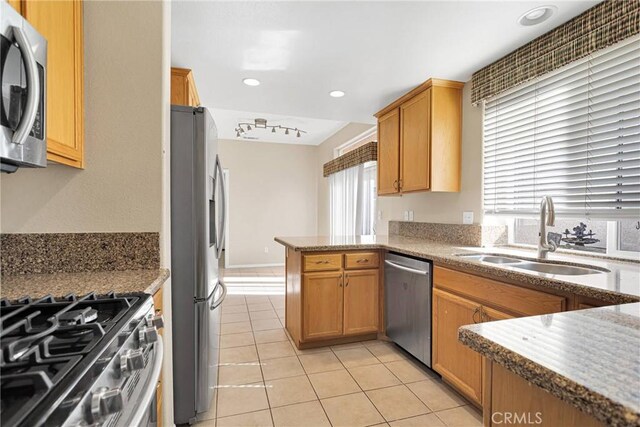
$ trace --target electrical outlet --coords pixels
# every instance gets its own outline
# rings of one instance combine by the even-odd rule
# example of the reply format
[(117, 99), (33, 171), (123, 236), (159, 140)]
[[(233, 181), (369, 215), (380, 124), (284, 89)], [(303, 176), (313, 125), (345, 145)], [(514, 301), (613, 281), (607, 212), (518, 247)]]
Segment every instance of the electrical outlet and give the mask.
[(377, 218), (378, 220), (382, 220), (383, 216), (383, 214), (381, 210), (378, 210), (377, 213)]
[(404, 221), (408, 221), (409, 219), (409, 213), (408, 211), (404, 211), (403, 213), (403, 217)]
[(410, 210), (412, 211), (409, 211), (409, 221), (414, 221), (414, 211)]
[(464, 212), (463, 213), (463, 224), (473, 224), (474, 218), (474, 212), (472, 211), (466, 211)]
[(268, 247), (264, 247), (264, 253), (269, 253), (269, 248)]

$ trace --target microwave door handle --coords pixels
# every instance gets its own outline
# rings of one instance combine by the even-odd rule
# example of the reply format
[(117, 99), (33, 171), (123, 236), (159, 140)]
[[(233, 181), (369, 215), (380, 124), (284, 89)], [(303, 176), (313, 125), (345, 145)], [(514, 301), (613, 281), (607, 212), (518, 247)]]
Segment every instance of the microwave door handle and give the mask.
[(218, 157), (216, 157), (216, 168), (219, 175), (221, 189), (220, 198), (222, 203), (221, 204), (220, 217), (221, 215), (220, 227), (218, 235), (217, 254), (218, 260), (221, 256), (224, 243), (224, 239), (226, 226), (226, 197), (225, 188), (224, 173), (222, 168)]
[(21, 28), (13, 26), (12, 28), (15, 39), (23, 58), (25, 65), (27, 81), (27, 102), (19, 124), (13, 134), (12, 142), (16, 144), (23, 144), (28, 136), (34, 124), (36, 118), (38, 107), (38, 102), (40, 95), (39, 79), (37, 65), (31, 46), (25, 33)]

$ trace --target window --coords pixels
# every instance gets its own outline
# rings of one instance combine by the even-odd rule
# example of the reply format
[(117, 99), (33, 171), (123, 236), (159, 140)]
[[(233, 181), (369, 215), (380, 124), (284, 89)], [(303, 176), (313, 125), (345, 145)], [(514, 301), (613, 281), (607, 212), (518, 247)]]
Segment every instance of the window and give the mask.
[[(560, 247), (637, 258), (640, 250), (640, 112), (640, 37), (636, 36), (511, 90), (486, 101), (484, 120), (484, 209), (486, 214), (507, 215), (513, 218), (512, 243), (537, 245), (539, 222), (532, 214), (538, 214), (541, 196), (548, 195), (553, 197), (557, 217), (556, 226), (547, 228), (560, 242)], [(572, 238), (571, 233), (581, 224), (594, 235), (580, 241)]]
[(489, 214), (519, 215), (537, 213), (540, 199), (543, 195), (553, 196), (557, 217), (617, 220), (640, 217), (640, 42), (640, 38), (636, 36), (488, 100), (485, 105), (484, 131), (484, 211)]
[(329, 175), (330, 199), (330, 236), (342, 236), (371, 235), (375, 234), (375, 207), (377, 191), (376, 186), (376, 162), (369, 162)]

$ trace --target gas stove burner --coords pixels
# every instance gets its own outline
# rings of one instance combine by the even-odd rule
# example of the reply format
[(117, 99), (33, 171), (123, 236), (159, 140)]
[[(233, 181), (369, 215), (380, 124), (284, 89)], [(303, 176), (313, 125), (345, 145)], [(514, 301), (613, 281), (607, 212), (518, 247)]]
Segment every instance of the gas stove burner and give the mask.
[(18, 427), (40, 425), (67, 426), (69, 417), (80, 409), (83, 396), (92, 391), (94, 383), (105, 374), (110, 378), (116, 377), (110, 372), (105, 372), (110, 365), (110, 361), (121, 351), (123, 333), (133, 336), (138, 324), (146, 326), (145, 317), (152, 308), (149, 295), (143, 294), (117, 296), (113, 293), (105, 296), (97, 296), (92, 293), (81, 297), (70, 295), (63, 298), (45, 297), (37, 300), (27, 297), (14, 301), (0, 300), (0, 375), (2, 379), (0, 386), (0, 417), (3, 427)]
[(79, 310), (75, 310), (64, 313), (58, 317), (58, 319), (62, 325), (83, 325), (92, 322), (96, 320), (98, 316), (98, 311), (90, 307)]

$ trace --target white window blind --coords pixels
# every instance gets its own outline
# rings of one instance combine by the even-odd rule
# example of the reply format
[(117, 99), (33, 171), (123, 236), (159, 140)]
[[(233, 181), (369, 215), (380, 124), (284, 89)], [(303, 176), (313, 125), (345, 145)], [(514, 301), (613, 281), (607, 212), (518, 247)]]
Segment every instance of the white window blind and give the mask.
[(553, 196), (557, 215), (568, 217), (589, 217), (610, 219), (640, 216), (640, 37), (636, 36), (491, 99), (485, 103), (484, 128), (484, 211), (495, 214), (522, 214), (537, 213), (540, 198), (545, 195)]

